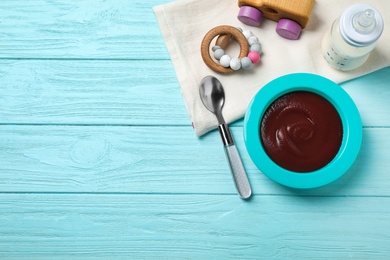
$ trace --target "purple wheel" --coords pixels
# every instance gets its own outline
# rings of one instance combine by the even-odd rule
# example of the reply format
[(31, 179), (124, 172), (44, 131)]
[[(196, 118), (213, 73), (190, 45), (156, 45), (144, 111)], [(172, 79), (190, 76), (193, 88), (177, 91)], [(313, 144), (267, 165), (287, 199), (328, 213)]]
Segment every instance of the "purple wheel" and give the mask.
[(249, 6), (242, 6), (239, 11), (237, 18), (243, 23), (250, 26), (259, 26), (261, 22), (262, 18), (262, 12), (259, 10), (253, 7)]
[(281, 37), (292, 40), (296, 40), (299, 38), (302, 28), (298, 23), (292, 20), (288, 19), (280, 19), (277, 25), (276, 30), (276, 31)]

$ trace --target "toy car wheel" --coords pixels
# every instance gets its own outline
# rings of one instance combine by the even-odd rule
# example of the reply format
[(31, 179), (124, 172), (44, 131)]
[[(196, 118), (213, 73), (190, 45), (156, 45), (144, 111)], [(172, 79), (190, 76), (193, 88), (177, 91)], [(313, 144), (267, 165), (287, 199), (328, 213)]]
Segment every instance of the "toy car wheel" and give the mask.
[(299, 38), (302, 28), (298, 23), (292, 20), (288, 19), (280, 19), (277, 25), (276, 30), (276, 31), (281, 37), (292, 40), (296, 40)]
[(262, 12), (259, 10), (253, 7), (249, 6), (242, 6), (239, 11), (237, 18), (243, 23), (250, 26), (259, 26), (261, 22), (262, 18)]

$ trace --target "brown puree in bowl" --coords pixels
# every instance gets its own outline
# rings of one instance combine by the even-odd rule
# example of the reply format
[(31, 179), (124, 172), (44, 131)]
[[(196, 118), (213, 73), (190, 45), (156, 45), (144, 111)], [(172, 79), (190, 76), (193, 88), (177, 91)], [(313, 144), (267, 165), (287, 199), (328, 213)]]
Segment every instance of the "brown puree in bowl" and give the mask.
[(262, 141), (262, 144), (268, 156), (277, 164), (287, 170), (303, 173), (317, 170), (327, 165), (335, 157), (339, 150), (341, 145), (343, 135), (343, 131), (341, 119), (337, 111), (329, 101), (320, 95), (311, 92), (301, 91), (295, 91), (287, 94), (277, 99), (268, 107), (261, 122), (260, 136)]

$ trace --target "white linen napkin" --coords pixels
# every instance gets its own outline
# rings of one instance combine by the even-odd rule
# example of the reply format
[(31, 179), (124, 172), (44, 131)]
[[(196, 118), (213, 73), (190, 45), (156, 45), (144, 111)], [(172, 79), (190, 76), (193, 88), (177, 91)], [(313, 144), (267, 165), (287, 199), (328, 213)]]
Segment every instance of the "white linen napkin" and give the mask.
[[(236, 0), (177, 0), (177, 1), (153, 7), (153, 9), (177, 75), (184, 101), (197, 136), (201, 135), (217, 127), (218, 123), (215, 116), (204, 107), (199, 97), (199, 85), (202, 79), (208, 75), (216, 76), (224, 86), (226, 99), (223, 111), (223, 116), (228, 123), (243, 117), (250, 102), (260, 88), (273, 79), (286, 74), (297, 72), (306, 72), (315, 73), (326, 77), (338, 83), (364, 75), (390, 65), (390, 48), (386, 45), (390, 44), (390, 32), (386, 22), (390, 20), (390, 1), (378, 0), (364, 0), (364, 3), (371, 4), (380, 11), (385, 21), (385, 29), (369, 59), (362, 67), (350, 72), (343, 72), (335, 70), (329, 66), (322, 56), (321, 51), (321, 40), (326, 31), (330, 28), (334, 20), (338, 18), (345, 9), (358, 2), (354, 0), (317, 0), (307, 27), (303, 30), (299, 39), (295, 41), (288, 40), (281, 37), (275, 32), (276, 22), (264, 18), (260, 27), (251, 27), (241, 23), (237, 18), (239, 8)], [(248, 71), (241, 70), (228, 75), (217, 74), (207, 67), (201, 58), (200, 47), (204, 35), (210, 30), (218, 25), (229, 25), (250, 30), (258, 37), (263, 47), (263, 52), (261, 62)], [(234, 53), (234, 47), (230, 53)]]

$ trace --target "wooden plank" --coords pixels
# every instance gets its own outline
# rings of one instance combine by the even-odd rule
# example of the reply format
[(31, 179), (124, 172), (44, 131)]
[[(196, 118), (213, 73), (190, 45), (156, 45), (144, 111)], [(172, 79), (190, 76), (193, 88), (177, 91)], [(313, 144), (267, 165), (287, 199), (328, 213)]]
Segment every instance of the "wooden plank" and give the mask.
[[(216, 131), (200, 139), (195, 138), (191, 127), (143, 127), (75, 126), (4, 126), (0, 126), (0, 176), (0, 192), (111, 192), (167, 194), (236, 194), (219, 135)], [(388, 147), (390, 147), (390, 128), (372, 128), (364, 129), (364, 140), (358, 159), (351, 169), (343, 178), (322, 188), (310, 190), (300, 190), (288, 189), (271, 181), (256, 168), (249, 157), (244, 146), (241, 127), (233, 127), (232, 130), (255, 194), (296, 195), (353, 196), (362, 195), (375, 196), (390, 196), (388, 185), (390, 178), (388, 171), (390, 163), (386, 156)]]
[[(185, 108), (180, 92), (180, 88), (170, 61), (76, 61), (40, 60), (0, 60), (0, 123), (29, 124), (111, 124), (136, 125), (190, 125), (190, 121)], [(390, 118), (387, 111), (390, 111), (390, 90), (388, 83), (390, 72), (390, 67), (384, 69), (342, 85), (355, 101), (360, 111), (365, 126), (390, 126)], [(242, 120), (237, 124), (242, 126)]]
[(153, 6), (168, 2), (164, 0), (151, 0), (147, 1), (137, 0), (88, 1), (34, 0), (29, 1), (19, 0), (1, 0), (0, 5), (0, 35), (1, 41), (0, 58), (54, 58), (67, 59), (71, 58), (104, 59), (170, 59), (164, 43), (152, 9)]
[(390, 126), (390, 118), (388, 114), (390, 110), (390, 90), (389, 86), (390, 76), (390, 66), (356, 79), (351, 80), (342, 84), (341, 85), (349, 94), (356, 104), (360, 112), (363, 123), (366, 126)]
[(255, 196), (250, 202), (243, 202), (235, 196), (219, 195), (180, 195), (72, 194), (0, 194), (0, 255), (1, 259), (14, 258), (51, 258), (59, 255), (61, 259), (78, 257), (85, 259), (85, 257), (147, 259), (316, 259), (388, 259), (390, 255), (390, 206), (390, 199), (386, 197), (336, 197), (330, 198), (290, 196)]
[(118, 124), (127, 125), (191, 125), (189, 120), (175, 75), (169, 61), (64, 61), (0, 60), (0, 123), (23, 124)]

